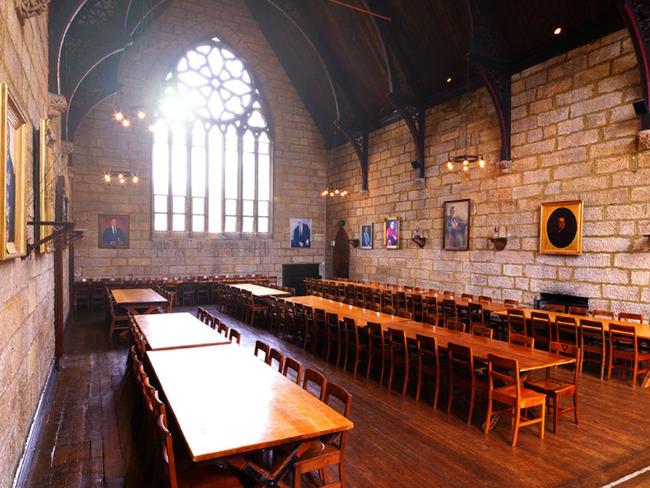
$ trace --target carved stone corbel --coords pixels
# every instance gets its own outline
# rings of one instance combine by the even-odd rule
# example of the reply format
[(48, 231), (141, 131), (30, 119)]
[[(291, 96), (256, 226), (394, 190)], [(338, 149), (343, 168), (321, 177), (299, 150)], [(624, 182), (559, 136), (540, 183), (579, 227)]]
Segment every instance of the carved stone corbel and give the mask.
[(638, 136), (638, 151), (646, 151), (650, 150), (650, 129), (648, 129), (639, 131)]
[(71, 154), (74, 150), (74, 143), (72, 142), (63, 140), (62, 142), (61, 140), (61, 150), (62, 154), (67, 155)]
[(59, 116), (68, 109), (68, 105), (67, 100), (65, 96), (53, 93), (49, 93), (48, 108), (48, 117), (52, 119)]
[(20, 19), (23, 20), (31, 18), (39, 15), (45, 12), (51, 0), (16, 0), (16, 11)]

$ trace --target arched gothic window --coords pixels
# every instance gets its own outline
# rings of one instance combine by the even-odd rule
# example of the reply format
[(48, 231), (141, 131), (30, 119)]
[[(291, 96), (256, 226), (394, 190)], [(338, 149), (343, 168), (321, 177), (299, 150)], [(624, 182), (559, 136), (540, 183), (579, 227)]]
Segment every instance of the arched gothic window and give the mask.
[(152, 159), (153, 203), (153, 231), (188, 231), (194, 233), (222, 233), (226, 232), (265, 233), (270, 231), (271, 205), (271, 141), (260, 94), (251, 75), (241, 60), (218, 38), (213, 38), (188, 50), (165, 79), (157, 120), (153, 126), (154, 138)]

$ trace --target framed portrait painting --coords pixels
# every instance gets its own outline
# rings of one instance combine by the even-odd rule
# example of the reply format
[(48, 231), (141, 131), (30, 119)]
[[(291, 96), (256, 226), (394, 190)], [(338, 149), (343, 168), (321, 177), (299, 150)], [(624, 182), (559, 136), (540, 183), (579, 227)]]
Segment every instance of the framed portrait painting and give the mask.
[[(38, 178), (34, 178), (35, 187), (33, 192), (39, 197), (34, 199), (38, 206), (38, 215), (40, 221), (54, 221), (54, 202), (51, 175), (47, 172), (50, 170), (49, 165), (51, 159), (50, 148), (48, 145), (48, 140), (50, 131), (48, 119), (42, 119), (40, 122), (37, 139), (36, 140), (38, 148), (38, 164), (36, 169), (38, 170)], [(40, 231), (39, 239), (51, 234), (53, 230), (51, 226), (42, 225), (37, 227)], [(40, 246), (39, 252), (43, 253), (53, 249), (53, 242), (51, 241)]]
[(399, 249), (400, 235), (400, 222), (398, 218), (387, 218), (384, 222), (384, 243), (387, 249)]
[(374, 230), (374, 226), (373, 222), (368, 224), (361, 224), (361, 242), (360, 249), (372, 249), (373, 247)]
[(444, 202), (444, 221), (443, 244), (443, 249), (448, 250), (465, 251), (469, 249), (470, 215), (471, 199), (448, 201)]
[(290, 218), (290, 238), (291, 248), (311, 248), (312, 219), (300, 218)]
[(541, 204), (540, 227), (540, 253), (547, 254), (574, 255), (580, 255), (582, 251), (583, 209), (583, 203), (581, 200), (569, 201), (547, 203)]
[(2, 220), (0, 227), (0, 260), (11, 259), (26, 254), (26, 221), (25, 198), (25, 175), (26, 171), (28, 123), (24, 113), (10, 92), (6, 83), (0, 83), (0, 209)]
[(107, 214), (98, 216), (98, 234), (99, 240), (98, 247), (109, 249), (125, 249), (129, 248), (129, 215), (123, 215)]

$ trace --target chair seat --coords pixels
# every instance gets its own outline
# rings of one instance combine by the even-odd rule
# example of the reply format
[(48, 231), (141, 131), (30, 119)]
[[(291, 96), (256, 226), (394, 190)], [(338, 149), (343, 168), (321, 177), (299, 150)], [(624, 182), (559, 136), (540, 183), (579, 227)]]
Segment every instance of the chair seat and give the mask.
[(212, 488), (216, 487), (225, 488), (242, 488), (244, 486), (233, 470), (220, 468), (212, 464), (196, 463), (183, 463), (182, 466), (177, 466), (177, 476), (178, 488)]
[(304, 454), (295, 464), (299, 472), (306, 473), (323, 466), (323, 461), (329, 459), (328, 463), (334, 464), (337, 463), (341, 456), (341, 452), (338, 448), (331, 444), (326, 444), (320, 452), (318, 449), (311, 449)]
[[(530, 389), (522, 387), (521, 390), (521, 407), (526, 408), (539, 405), (545, 402), (546, 395)], [(516, 397), (516, 389), (515, 385), (508, 385), (494, 389), (493, 394), (493, 398), (498, 401), (508, 404), (514, 402)]]
[(572, 394), (575, 390), (575, 384), (567, 382), (554, 378), (543, 378), (525, 382), (526, 387), (543, 393), (559, 395), (566, 394)]

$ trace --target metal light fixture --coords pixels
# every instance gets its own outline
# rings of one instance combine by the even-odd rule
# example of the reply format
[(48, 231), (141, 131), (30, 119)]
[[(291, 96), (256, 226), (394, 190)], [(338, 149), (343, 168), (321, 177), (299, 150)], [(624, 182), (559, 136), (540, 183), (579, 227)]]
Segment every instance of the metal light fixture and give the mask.
[(105, 183), (110, 184), (115, 179), (118, 183), (122, 184), (126, 184), (129, 179), (136, 185), (139, 181), (139, 177), (137, 173), (129, 171), (121, 171), (109, 170), (104, 173), (103, 178)]
[(348, 195), (349, 194), (348, 190), (336, 189), (331, 189), (327, 188), (321, 192), (321, 196), (326, 197), (344, 197)]

